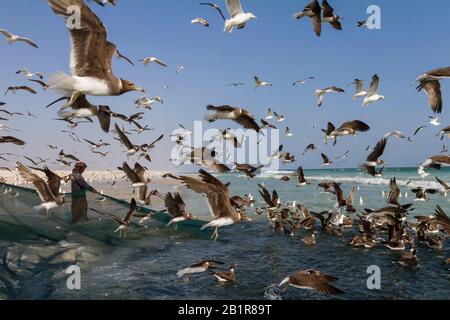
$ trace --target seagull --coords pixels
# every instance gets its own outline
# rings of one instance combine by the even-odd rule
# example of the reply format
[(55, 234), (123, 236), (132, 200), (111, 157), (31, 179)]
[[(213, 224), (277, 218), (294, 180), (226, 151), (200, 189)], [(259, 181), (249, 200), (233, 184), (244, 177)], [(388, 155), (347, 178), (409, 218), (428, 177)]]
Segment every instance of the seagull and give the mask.
[(298, 184), (299, 186), (303, 186), (311, 184), (310, 183), (309, 181), (305, 179), (303, 168), (300, 165), (297, 170)]
[(137, 100), (134, 102), (137, 106), (138, 107), (143, 107), (147, 109), (151, 109), (151, 105), (158, 103), (164, 104), (162, 97), (158, 96), (156, 96), (152, 98), (151, 99), (147, 97), (142, 97)]
[(278, 112), (273, 112), (274, 115), (277, 121), (277, 122), (281, 122), (285, 121), (285, 117), (283, 115), (276, 113)]
[(111, 214), (106, 214), (102, 212), (95, 209), (91, 208), (90, 209), (95, 212), (104, 215), (106, 215), (113, 219), (119, 226), (114, 232), (115, 233), (119, 232), (119, 238), (122, 238), (127, 236), (127, 231), (131, 224), (131, 221), (134, 215), (137, 211), (138, 209), (137, 204), (135, 199), (133, 198), (130, 203), (129, 211), (128, 212), (124, 219)]
[(28, 69), (21, 69), (16, 72), (16, 74), (20, 74), (21, 73), (27, 78), (31, 78), (35, 76), (42, 80), (43, 78), (42, 74), (38, 72), (34, 73), (30, 72)]
[(429, 116), (430, 121), (428, 122), (432, 125), (435, 126), (439, 126), (442, 124), (439, 121), (439, 117)]
[(115, 54), (118, 60), (119, 59), (123, 59), (132, 65), (135, 66), (135, 64), (131, 61), (132, 60), (128, 58), (122, 54), (121, 53), (117, 48)]
[(261, 129), (268, 128), (276, 129), (278, 128), (274, 125), (270, 123), (264, 119), (262, 119), (260, 120), (262, 125)]
[[(135, 163), (134, 168), (135, 169), (131, 169), (127, 162), (124, 162), (121, 168), (117, 168), (119, 169), (125, 173), (127, 177), (132, 183), (131, 187), (136, 188), (143, 188), (147, 186), (151, 181), (145, 177), (145, 170), (139, 163)], [(138, 190), (140, 194), (142, 190)], [(145, 190), (145, 194), (146, 192), (148, 190)]]
[(354, 198), (355, 200), (356, 187), (353, 187), (348, 197), (349, 198), (344, 198), (343, 190), (341, 188), (335, 181), (333, 185), (337, 198), (339, 208), (340, 207), (345, 207), (347, 212), (356, 212), (355, 208), (353, 206)]
[(298, 80), (292, 83), (292, 86), (295, 86), (299, 84), (305, 84), (308, 80), (312, 80), (316, 78), (314, 77), (309, 77), (307, 78), (302, 80)]
[(37, 92), (35, 90), (28, 86), (11, 86), (6, 90), (5, 95), (5, 97), (10, 90), (14, 95), (17, 91), (21, 90), (26, 91), (32, 94), (37, 94)]
[(210, 123), (214, 122), (218, 120), (231, 120), (236, 122), (242, 126), (246, 129), (252, 129), (259, 133), (260, 132), (260, 128), (256, 122), (254, 117), (251, 113), (244, 109), (240, 108), (235, 108), (229, 105), (219, 106), (208, 105), (206, 109), (213, 112), (207, 116), (206, 120)]
[(146, 66), (151, 63), (155, 63), (161, 65), (159, 66), (167, 67), (167, 66), (164, 62), (159, 59), (155, 57), (149, 57), (145, 58), (138, 61), (141, 62)]
[(397, 130), (398, 131), (392, 131), (385, 134), (384, 137), (387, 138), (392, 137), (392, 136), (397, 138), (400, 139), (406, 139), (410, 142), (412, 142), (411, 137), (406, 137), (404, 134)]
[(16, 145), (22, 146), (26, 144), (26, 142), (22, 140), (15, 137), (9, 136), (0, 136), (0, 144), (3, 143), (10, 143)]
[(293, 134), (289, 128), (290, 127), (286, 127), (285, 132), (285, 136), (288, 137), (292, 137), (293, 135)]
[(0, 33), (4, 35), (8, 44), (11, 44), (18, 41), (24, 42), (36, 48), (38, 48), (38, 47), (32, 39), (23, 37), (16, 35), (15, 35), (4, 29), (0, 29)]
[(101, 6), (112, 5), (116, 5), (117, 1), (118, 0), (88, 0), (92, 2), (93, 1)]
[(258, 76), (254, 76), (255, 86), (256, 89), (260, 87), (271, 86), (272, 86), (272, 84), (261, 80), (261, 79), (258, 78)]
[(206, 195), (207, 200), (211, 215), (215, 218), (215, 219), (201, 227), (201, 231), (209, 227), (216, 228), (212, 236), (216, 241), (218, 238), (218, 228), (230, 225), (240, 221), (242, 218), (241, 214), (235, 209), (231, 202), (229, 190), (229, 184), (223, 184), (222, 182), (205, 171), (200, 168), (200, 179), (186, 176), (181, 176), (180, 179), (186, 187), (198, 193)]
[(186, 206), (184, 202), (179, 193), (168, 193), (164, 198), (164, 202), (169, 214), (172, 218), (167, 225), (168, 227), (175, 223), (176, 223), (192, 219), (192, 215), (186, 211)]
[(428, 175), (425, 171), (425, 169), (432, 168), (439, 170), (440, 170), (442, 166), (450, 166), (450, 156), (448, 155), (435, 155), (437, 156), (432, 156), (428, 158), (419, 166), (418, 170), (418, 174), (422, 176), (423, 177)]
[(182, 164), (188, 161), (193, 164), (201, 166), (220, 173), (226, 173), (232, 170), (226, 166), (215, 159), (216, 155), (216, 152), (213, 148), (212, 150), (205, 147), (201, 148), (194, 149), (188, 153), (183, 155), (183, 159)]
[(31, 81), (38, 84), (42, 87), (43, 90), (47, 90), (49, 87), (50, 86), (46, 83), (40, 80), (30, 79), (27, 80), (30, 81)]
[(322, 153), (321, 154), (323, 162), (322, 167), (329, 166), (334, 162), (330, 160), (327, 155), (326, 155)]
[(196, 18), (191, 20), (191, 24), (199, 24), (205, 27), (209, 27), (210, 26), (209, 22), (206, 19), (199, 17)]
[(367, 95), (367, 90), (366, 92), (363, 88), (363, 80), (355, 79), (356, 80), (352, 83), (356, 85), (355, 92), (355, 93), (353, 97), (353, 100), (355, 100), (358, 98), (363, 97)]
[(264, 119), (267, 120), (273, 119), (274, 118), (274, 114), (272, 110), (269, 108), (267, 114)]
[(381, 174), (376, 172), (376, 167), (386, 163), (382, 160), (378, 159), (383, 155), (386, 145), (388, 139), (386, 138), (382, 138), (377, 144), (372, 152), (368, 156), (366, 161), (363, 165), (367, 173), (375, 177)]
[(339, 16), (334, 14), (334, 9), (328, 4), (327, 0), (323, 0), (322, 5), (323, 10), (322, 23), (330, 23), (330, 24), (334, 29), (338, 30), (342, 30), (342, 26), (339, 20), (343, 18)]
[(365, 98), (363, 103), (366, 108), (370, 104), (376, 102), (380, 100), (385, 100), (385, 97), (377, 93), (379, 85), (379, 80), (380, 82), (379, 76), (375, 74), (372, 78), (372, 81), (367, 95)]
[(30, 169), (19, 162), (17, 162), (16, 167), (21, 177), (28, 182), (33, 183), (36, 188), (36, 190), (42, 203), (39, 205), (33, 207), (34, 211), (39, 211), (45, 209), (48, 218), (50, 216), (50, 210), (59, 207), (65, 203), (65, 198), (53, 193), (48, 183), (41, 178), (37, 175), (33, 173)]
[(324, 97), (327, 94), (332, 92), (339, 93), (343, 93), (346, 91), (342, 89), (334, 86), (331, 87), (323, 89), (317, 89), (315, 92), (315, 94), (317, 98), (317, 103), (318, 107), (321, 107), (323, 103)]
[(302, 12), (298, 12), (293, 15), (295, 19), (300, 19), (304, 17), (308, 17), (311, 18), (314, 31), (318, 37), (320, 37), (321, 31), (321, 20), (322, 22), (321, 13), (321, 8), (319, 2), (316, 0), (314, 0), (306, 6)]
[(198, 4), (202, 5), (206, 5), (209, 6), (213, 9), (217, 11), (221, 16), (224, 19), (222, 20), (226, 20), (226, 18), (223, 13), (221, 9), (217, 4), (211, 3), (206, 3), (202, 2)]
[(185, 278), (185, 282), (188, 283), (189, 281), (189, 276), (192, 274), (198, 273), (202, 273), (215, 268), (219, 265), (223, 265), (224, 263), (215, 260), (209, 259), (207, 259), (191, 265), (188, 267), (178, 271), (177, 273), (177, 277), (180, 278), (184, 277)]
[(224, 32), (227, 32), (231, 34), (234, 28), (242, 29), (245, 28), (247, 22), (248, 22), (252, 19), (257, 19), (253, 13), (244, 13), (241, 5), (240, 0), (225, 0), (228, 12), (231, 18), (225, 21)]
[(304, 155), (309, 151), (315, 151), (313, 150), (317, 149), (315, 145), (313, 144), (309, 144), (305, 149), (302, 155)]
[(69, 159), (77, 162), (81, 161), (78, 158), (71, 154), (65, 154), (63, 148), (59, 153), (58, 155), (60, 160), (65, 159)]
[(229, 271), (225, 272), (213, 272), (212, 275), (220, 282), (230, 282), (234, 283), (236, 280), (235, 270), (236, 268), (236, 264), (232, 264), (230, 267)]
[[(327, 132), (326, 140), (330, 140), (333, 139), (334, 143), (335, 145), (338, 137), (353, 135), (351, 136), (355, 136), (360, 132), (367, 132), (370, 130), (370, 126), (369, 126), (365, 123), (359, 120), (352, 120), (354, 121), (349, 121), (342, 124), (338, 129), (334, 129), (333, 131), (329, 133)], [(330, 128), (334, 127), (330, 122), (329, 124), (329, 128)]]
[(406, 267), (417, 268), (419, 264), (419, 260), (417, 256), (416, 250), (415, 248), (411, 248), (410, 251), (403, 255), (398, 262), (401, 266)]
[(103, 24), (100, 20), (83, 1), (65, 0), (48, 0), (49, 5), (54, 12), (66, 20), (72, 18), (70, 7), (76, 4), (81, 11), (83, 23), (80, 28), (69, 28), (71, 39), (72, 47), (70, 56), (71, 76), (63, 73), (58, 73), (51, 76), (49, 80), (50, 88), (67, 96), (71, 96), (69, 104), (73, 103), (81, 94), (99, 96), (117, 96), (132, 91), (139, 91), (144, 92), (144, 89), (136, 85), (131, 81), (118, 78), (112, 73), (112, 59), (117, 49), (115, 45), (107, 41), (107, 33)]
[(440, 131), (436, 136), (441, 136), (440, 139), (442, 141), (446, 135), (449, 139), (450, 137), (450, 126), (449, 126), (445, 128)]
[(348, 158), (348, 157), (350, 153), (350, 151), (346, 151), (343, 155), (336, 158), (336, 160), (344, 159)]
[(110, 146), (110, 144), (108, 143), (103, 142), (102, 138), (98, 143), (95, 143), (89, 140), (85, 139), (82, 139), (89, 144), (92, 150), (93, 151), (97, 149), (101, 148), (105, 146)]
[(252, 178), (256, 177), (256, 175), (255, 173), (264, 167), (263, 165), (256, 167), (253, 166), (248, 164), (241, 164), (235, 163), (235, 170), (240, 171), (238, 172), (244, 173), (247, 177)]
[(131, 142), (125, 134), (118, 126), (119, 125), (115, 124), (115, 130), (118, 135), (121, 142), (127, 149), (127, 156), (130, 156), (135, 154), (140, 151), (143, 151), (141, 146), (135, 145), (131, 143)]
[(367, 20), (360, 20), (362, 21), (357, 21), (357, 27), (367, 27)]
[[(120, 116), (111, 111), (111, 110), (108, 106), (102, 105), (97, 106), (93, 105), (87, 100), (85, 95), (79, 95), (77, 99), (71, 104), (67, 105), (58, 111), (58, 116), (64, 119), (69, 119), (78, 118), (89, 119), (92, 117), (97, 117), (101, 128), (105, 133), (109, 132), (111, 119), (112, 116), (116, 117)], [(67, 111), (68, 108), (73, 110)]]
[(429, 71), (419, 76), (416, 80), (416, 82), (419, 82), (418, 88), (417, 86), (418, 91), (424, 90), (428, 96), (430, 106), (435, 113), (442, 113), (442, 96), (440, 88), (440, 79), (446, 79), (450, 77), (450, 67), (443, 67), (445, 68), (440, 68)]
[(417, 128), (414, 133), (413, 136), (415, 136), (421, 131), (428, 126), (421, 126)]
[(184, 66), (177, 66), (176, 69), (176, 74), (179, 74), (183, 69), (184, 71)]
[(230, 83), (226, 85), (228, 86), (232, 86), (236, 87), (243, 86), (246, 84), (242, 82), (237, 82), (235, 83)]
[(342, 294), (344, 292), (329, 283), (338, 279), (337, 278), (320, 272), (312, 269), (307, 270), (299, 271), (288, 277), (283, 280), (278, 286), (281, 287), (287, 285), (300, 289), (314, 290), (320, 293), (324, 293), (334, 295)]

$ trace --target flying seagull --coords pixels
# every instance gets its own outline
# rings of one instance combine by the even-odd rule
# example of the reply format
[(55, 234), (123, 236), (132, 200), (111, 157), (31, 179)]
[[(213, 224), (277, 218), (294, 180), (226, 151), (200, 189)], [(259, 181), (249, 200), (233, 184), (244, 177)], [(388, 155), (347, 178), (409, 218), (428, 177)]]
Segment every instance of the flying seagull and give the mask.
[(359, 120), (352, 120), (354, 121), (349, 121), (342, 124), (339, 128), (335, 129), (330, 133), (326, 136), (326, 140), (331, 140), (332, 138), (335, 142), (334, 143), (335, 145), (338, 137), (347, 136), (351, 136), (349, 135), (355, 136), (360, 132), (367, 132), (370, 130), (370, 126), (363, 122)]
[(295, 19), (300, 19), (304, 17), (308, 17), (311, 18), (314, 31), (319, 38), (321, 34), (321, 20), (322, 22), (321, 13), (321, 8), (319, 2), (316, 0), (314, 0), (306, 6), (302, 12), (298, 12), (293, 15)]
[(308, 185), (311, 183), (305, 179), (303, 168), (301, 166), (299, 167), (298, 167), (297, 171), (298, 185), (301, 186)]
[(272, 86), (272, 84), (268, 82), (262, 81), (258, 76), (254, 76), (255, 86), (255, 88), (263, 87), (268, 86)]
[(379, 76), (375, 74), (372, 78), (372, 81), (367, 95), (365, 98), (363, 103), (366, 108), (370, 104), (376, 102), (380, 100), (385, 100), (385, 97), (382, 95), (380, 95), (376, 92), (378, 92), (379, 82), (380, 81)]
[(363, 85), (364, 84), (363, 80), (355, 79), (356, 80), (352, 83), (355, 84), (355, 93), (353, 97), (353, 100), (355, 100), (358, 98), (363, 97), (367, 95), (367, 92), (364, 90)]
[(429, 71), (419, 76), (416, 80), (419, 84), (417, 88), (419, 91), (424, 90), (428, 96), (430, 106), (435, 113), (442, 113), (442, 96), (440, 82), (441, 79), (446, 79), (450, 77), (450, 67), (443, 67), (445, 68), (440, 68)]
[(210, 26), (209, 22), (206, 19), (199, 17), (196, 18), (191, 20), (191, 24), (199, 24), (205, 27), (209, 27)]
[(19, 162), (17, 162), (16, 167), (18, 171), (22, 178), (29, 182), (33, 183), (36, 188), (36, 190), (42, 203), (32, 208), (37, 211), (45, 209), (48, 218), (50, 214), (50, 210), (62, 205), (65, 203), (65, 198), (53, 193), (48, 183), (41, 178), (30, 170), (30, 169)]
[(14, 95), (17, 91), (21, 90), (26, 91), (32, 94), (37, 94), (37, 92), (35, 90), (28, 86), (11, 86), (6, 90), (5, 95), (5, 97), (10, 90)]
[(207, 121), (211, 123), (217, 120), (231, 120), (236, 122), (242, 126), (247, 129), (252, 129), (259, 133), (260, 129), (259, 125), (257, 124), (254, 117), (251, 113), (244, 109), (240, 108), (235, 108), (229, 105), (219, 106), (208, 105), (206, 109), (213, 112), (206, 117)]
[(27, 69), (21, 69), (16, 72), (16, 74), (20, 74), (21, 73), (27, 78), (31, 78), (35, 76), (42, 80), (43, 78), (42, 74), (38, 72), (33, 73), (31, 72)]
[(124, 219), (111, 214), (106, 214), (102, 212), (92, 208), (89, 208), (93, 211), (100, 214), (108, 216), (112, 219), (119, 225), (118, 228), (113, 232), (119, 232), (119, 238), (125, 237), (127, 236), (127, 232), (131, 224), (131, 221), (134, 215), (137, 211), (138, 209), (137, 204), (135, 199), (133, 198), (130, 203), (129, 210)]
[(102, 96), (117, 96), (132, 91), (144, 91), (144, 89), (136, 85), (131, 81), (118, 78), (112, 73), (112, 59), (117, 50), (116, 46), (107, 40), (107, 33), (103, 24), (100, 20), (82, 0), (48, 0), (51, 9), (58, 15), (62, 17), (66, 20), (71, 18), (69, 7), (76, 6), (80, 9), (82, 19), (81, 28), (69, 28), (71, 39), (72, 47), (70, 56), (71, 76), (63, 73), (57, 73), (50, 77), (49, 83), (50, 88), (71, 97), (69, 104), (75, 101), (77, 97), (83, 94), (87, 95)]
[(334, 29), (338, 30), (342, 30), (342, 26), (339, 20), (343, 18), (339, 16), (334, 14), (334, 9), (328, 4), (327, 0), (323, 0), (322, 4), (323, 12), (322, 19), (322, 23), (329, 23)]
[(279, 287), (289, 285), (295, 288), (302, 289), (310, 290), (314, 290), (320, 293), (324, 293), (334, 295), (342, 294), (344, 292), (329, 283), (338, 279), (320, 272), (312, 269), (307, 270), (299, 271), (288, 277), (283, 280), (279, 285)]
[(225, 0), (228, 12), (231, 18), (225, 21), (224, 31), (231, 34), (234, 28), (242, 29), (245, 28), (247, 22), (248, 22), (252, 19), (257, 19), (253, 13), (244, 13), (241, 4), (240, 0)]
[(19, 41), (24, 42), (36, 48), (38, 48), (38, 46), (36, 44), (32, 39), (23, 37), (16, 35), (15, 35), (4, 29), (0, 29), (0, 33), (4, 35), (8, 44), (11, 44)]
[(189, 276), (192, 274), (198, 273), (202, 273), (212, 269), (217, 268), (218, 265), (223, 265), (224, 263), (214, 260), (210, 259), (206, 259), (199, 262), (193, 264), (188, 267), (178, 271), (177, 273), (177, 277), (180, 278), (184, 277), (185, 283), (189, 283)]
[(323, 162), (322, 167), (327, 166), (329, 166), (334, 162), (328, 158), (328, 156), (323, 153), (321, 153), (321, 155)]
[(388, 139), (386, 138), (382, 138), (377, 144), (374, 149), (369, 155), (366, 160), (366, 161), (363, 165), (367, 173), (375, 177), (375, 176), (379, 176), (381, 174), (376, 172), (376, 167), (385, 164), (384, 160), (378, 159), (383, 155)]
[(317, 103), (318, 107), (321, 107), (323, 103), (324, 97), (326, 94), (334, 92), (337, 93), (343, 93), (346, 91), (342, 89), (335, 86), (334, 86), (323, 89), (319, 89), (315, 91), (315, 94), (317, 98)]
[(3, 143), (10, 143), (16, 145), (22, 146), (26, 144), (26, 142), (22, 140), (15, 137), (9, 136), (0, 136), (0, 144)]
[(213, 149), (211, 149), (204, 147), (194, 149), (186, 154), (183, 155), (183, 159), (182, 164), (188, 161), (193, 164), (201, 166), (220, 173), (226, 173), (231, 171), (231, 169), (217, 160), (215, 159), (216, 155), (216, 151)]
[(298, 80), (292, 83), (292, 86), (295, 86), (299, 84), (304, 84), (309, 80), (315, 79), (315, 77), (309, 77), (307, 78), (302, 80)]
[(167, 226), (191, 219), (192, 215), (186, 211), (186, 207), (185, 203), (181, 197), (180, 193), (168, 193), (164, 198), (164, 202), (168, 212), (172, 218), (168, 223)]
[(224, 19), (222, 20), (226, 20), (226, 18), (223, 13), (221, 9), (217, 4), (211, 3), (206, 3), (202, 2), (198, 4), (202, 5), (206, 5), (209, 6), (213, 9), (217, 11), (221, 16)]
[(202, 231), (207, 228), (214, 228), (215, 230), (212, 236), (216, 241), (218, 237), (218, 228), (225, 226), (231, 225), (241, 220), (241, 215), (234, 207), (231, 202), (231, 199), (229, 191), (229, 184), (223, 184), (222, 182), (205, 171), (201, 169), (199, 172), (200, 174), (200, 179), (186, 176), (181, 176), (180, 178), (182, 183), (188, 188), (198, 193), (203, 194), (206, 196), (211, 215), (215, 218), (215, 219), (201, 227)]
[(27, 80), (38, 84), (41, 86), (43, 90), (47, 90), (49, 87), (49, 85), (43, 81), (34, 79), (29, 79)]
[(159, 59), (155, 57), (147, 57), (138, 61), (141, 62), (146, 66), (151, 63), (155, 63), (161, 66), (166, 67), (168, 66), (165, 63)]
[(448, 155), (435, 155), (437, 156), (432, 156), (428, 158), (419, 166), (418, 170), (418, 174), (424, 177), (428, 175), (425, 171), (426, 169), (431, 168), (435, 169), (440, 170), (442, 166), (450, 166), (450, 156)]

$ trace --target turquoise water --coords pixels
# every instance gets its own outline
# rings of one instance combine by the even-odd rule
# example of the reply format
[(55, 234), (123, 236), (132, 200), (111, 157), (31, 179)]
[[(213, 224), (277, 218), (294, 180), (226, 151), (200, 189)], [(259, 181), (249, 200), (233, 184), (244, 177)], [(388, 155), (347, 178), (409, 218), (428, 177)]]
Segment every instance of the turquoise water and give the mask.
[[(91, 221), (80, 229), (74, 230), (59, 221), (47, 221), (43, 215), (32, 212), (30, 203), (38, 201), (35, 196), (21, 192), (17, 197), (0, 194), (0, 256), (0, 297), (34, 299), (253, 299), (281, 298), (286, 299), (329, 299), (334, 297), (292, 288), (285, 292), (267, 290), (292, 273), (301, 269), (314, 268), (338, 277), (335, 285), (346, 293), (337, 299), (450, 299), (450, 272), (440, 264), (450, 255), (449, 242), (445, 243), (443, 250), (432, 250), (417, 243), (420, 268), (416, 271), (405, 269), (395, 262), (403, 252), (393, 252), (382, 246), (369, 250), (351, 248), (346, 242), (357, 232), (355, 228), (344, 233), (343, 237), (335, 237), (318, 230), (316, 247), (306, 247), (299, 239), (305, 235), (304, 229), (291, 238), (273, 231), (263, 216), (256, 216), (251, 209), (249, 215), (253, 221), (222, 228), (218, 242), (210, 240), (210, 231), (200, 232), (198, 226), (190, 228), (167, 228), (160, 222), (150, 222), (148, 229), (133, 225), (126, 240), (121, 240), (113, 233), (114, 225), (95, 215), (90, 215)], [(372, 178), (357, 170), (344, 169), (340, 170), (305, 170), (306, 178), (311, 180), (311, 186), (298, 187), (295, 177), (289, 182), (279, 181), (282, 176), (295, 174), (291, 172), (266, 172), (251, 181), (236, 173), (216, 176), (225, 182), (230, 182), (233, 196), (251, 192), (257, 200), (257, 206), (261, 205), (257, 184), (263, 182), (269, 190), (276, 189), (283, 202), (296, 201), (315, 211), (330, 210), (335, 204), (334, 196), (320, 192), (315, 185), (326, 180), (340, 181), (346, 195), (354, 185), (358, 187), (355, 204), (357, 210), (387, 206), (381, 191), (389, 192), (389, 179), (395, 176), (402, 192), (401, 203), (414, 203), (415, 210), (408, 219), (413, 220), (413, 215), (432, 215), (437, 203), (450, 215), (449, 197), (431, 194), (429, 202), (416, 202), (409, 188), (422, 185), (435, 188), (440, 186), (433, 180), (436, 174), (445, 181), (450, 181), (450, 170), (430, 171), (430, 176), (423, 180), (419, 178), (415, 169), (385, 169), (383, 178)], [(237, 283), (229, 285), (218, 285), (213, 277), (207, 273), (192, 276), (188, 286), (175, 276), (177, 271), (204, 258), (213, 258), (224, 262), (237, 264)], [(203, 220), (210, 220), (209, 212), (204, 198), (182, 187), (163, 185), (161, 191), (179, 191), (187, 204), (188, 210)], [(65, 267), (77, 263), (82, 269), (82, 289), (78, 291), (68, 290), (65, 283), (67, 277), (64, 273)], [(381, 270), (381, 290), (368, 290), (366, 284), (368, 276), (367, 267), (377, 265)], [(124, 216), (126, 209), (122, 206), (90, 199), (90, 205)], [(6, 210), (32, 224), (38, 232), (34, 233), (13, 219)], [(161, 202), (155, 202), (153, 208), (162, 208)], [(50, 234), (52, 239), (43, 239)], [(387, 237), (381, 232), (379, 237)]]

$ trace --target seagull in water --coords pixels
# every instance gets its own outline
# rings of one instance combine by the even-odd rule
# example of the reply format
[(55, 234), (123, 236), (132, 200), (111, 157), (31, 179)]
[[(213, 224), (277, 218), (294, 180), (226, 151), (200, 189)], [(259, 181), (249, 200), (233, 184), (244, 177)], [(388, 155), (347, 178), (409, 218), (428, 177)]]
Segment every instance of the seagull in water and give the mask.
[(24, 42), (36, 48), (38, 48), (38, 47), (32, 39), (23, 37), (16, 35), (15, 35), (4, 29), (0, 29), (0, 33), (4, 35), (8, 44), (12, 44), (12, 43), (20, 41), (20, 42)]
[(226, 4), (228, 12), (231, 18), (225, 21), (224, 32), (227, 32), (231, 34), (234, 28), (242, 29), (245, 28), (247, 22), (253, 19), (257, 19), (253, 13), (244, 13), (241, 5), (240, 0), (226, 0)]

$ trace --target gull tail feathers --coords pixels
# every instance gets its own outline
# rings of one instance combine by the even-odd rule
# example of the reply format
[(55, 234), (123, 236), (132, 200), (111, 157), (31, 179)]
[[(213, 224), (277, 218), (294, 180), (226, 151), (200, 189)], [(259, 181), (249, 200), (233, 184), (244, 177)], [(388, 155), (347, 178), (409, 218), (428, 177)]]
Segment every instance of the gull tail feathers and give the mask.
[(66, 74), (62, 72), (57, 72), (49, 77), (49, 88), (57, 92), (62, 95), (69, 96), (73, 93), (74, 89), (74, 80), (71, 76)]

